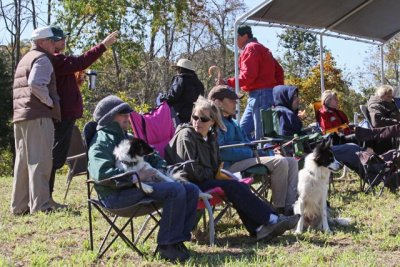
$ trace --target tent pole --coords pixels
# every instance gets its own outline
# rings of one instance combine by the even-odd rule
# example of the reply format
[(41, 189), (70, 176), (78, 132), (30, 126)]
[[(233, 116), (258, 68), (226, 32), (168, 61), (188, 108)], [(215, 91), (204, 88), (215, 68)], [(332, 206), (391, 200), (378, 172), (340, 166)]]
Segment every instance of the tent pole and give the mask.
[(384, 52), (383, 45), (384, 44), (380, 45), (381, 62), (381, 83), (382, 85), (385, 84), (384, 79), (385, 79), (384, 66)]
[[(239, 53), (237, 41), (238, 34), (237, 31), (240, 21), (238, 19), (235, 23), (234, 28), (234, 64), (235, 92), (238, 93), (239, 93), (240, 88), (239, 85), (239, 68), (238, 63)], [(237, 121), (240, 121), (241, 114), (240, 107), (240, 101), (237, 101), (236, 108), (237, 111), (236, 116)]]
[(323, 34), (320, 34), (320, 71), (321, 89), (321, 96), (325, 89), (324, 78), (324, 67), (323, 50)]

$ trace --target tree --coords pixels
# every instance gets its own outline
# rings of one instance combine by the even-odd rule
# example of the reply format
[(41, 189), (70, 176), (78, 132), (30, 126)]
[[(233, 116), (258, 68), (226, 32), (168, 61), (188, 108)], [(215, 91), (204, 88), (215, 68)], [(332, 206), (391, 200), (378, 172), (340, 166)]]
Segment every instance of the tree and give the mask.
[[(351, 121), (355, 112), (354, 107), (358, 107), (359, 105), (364, 103), (365, 100), (362, 95), (349, 88), (350, 82), (343, 77), (342, 72), (336, 65), (336, 62), (329, 52), (326, 55), (324, 62), (324, 74), (325, 88), (327, 89), (336, 91), (339, 99), (339, 108), (344, 111)], [(311, 104), (320, 99), (321, 95), (320, 78), (320, 65), (319, 65), (313, 67), (309, 76), (303, 79), (296, 77), (290, 78), (285, 81), (288, 84), (294, 84), (298, 85), (301, 97), (301, 106), (306, 109), (307, 113), (306, 123), (315, 122), (314, 113)]]
[(0, 176), (6, 175), (10, 175), (12, 171), (13, 154), (12, 153), (14, 145), (13, 136), (13, 130), (11, 122), (11, 118), (13, 110), (12, 107), (12, 79), (10, 63), (11, 63), (8, 56), (6, 52), (2, 49), (0, 52), (0, 56), (3, 60), (0, 60), (0, 124)]
[[(360, 81), (360, 88), (364, 95), (368, 99), (374, 92), (376, 87), (382, 84), (381, 77), (381, 60), (380, 47), (373, 47), (367, 52), (368, 56), (365, 61), (365, 68), (358, 73), (358, 77)], [(398, 89), (400, 85), (400, 35), (398, 35), (390, 41), (384, 45), (384, 72), (385, 76), (384, 83), (392, 86), (396, 89)], [(400, 90), (396, 90), (395, 95), (400, 98)]]
[(281, 63), (285, 71), (285, 75), (288, 77), (292, 76), (302, 78), (306, 77), (310, 72), (311, 68), (319, 61), (319, 50), (317, 40), (317, 36), (314, 34), (306, 32), (287, 29), (283, 33), (278, 35), (279, 39), (279, 45), (286, 49)]

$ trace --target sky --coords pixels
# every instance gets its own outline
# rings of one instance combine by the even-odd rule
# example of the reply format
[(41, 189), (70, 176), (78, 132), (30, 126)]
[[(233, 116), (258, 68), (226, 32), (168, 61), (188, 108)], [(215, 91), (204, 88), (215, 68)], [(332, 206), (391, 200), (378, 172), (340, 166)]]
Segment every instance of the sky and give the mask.
[[(337, 63), (337, 66), (342, 70), (345, 77), (349, 75), (354, 78), (352, 87), (356, 87), (359, 81), (357, 78), (357, 73), (364, 69), (365, 60), (366, 60), (371, 49), (378, 50), (378, 46), (349, 40), (325, 36), (323, 39), (323, 45), (330, 50)], [(261, 43), (270, 49), (274, 55), (282, 56), (284, 52), (283, 49), (279, 49), (278, 44), (279, 40), (276, 35), (284, 31), (278, 28), (252, 26), (253, 34), (258, 40)], [(263, 2), (267, 2), (264, 0), (245, 0), (246, 5), (248, 6), (248, 10), (250, 10)]]

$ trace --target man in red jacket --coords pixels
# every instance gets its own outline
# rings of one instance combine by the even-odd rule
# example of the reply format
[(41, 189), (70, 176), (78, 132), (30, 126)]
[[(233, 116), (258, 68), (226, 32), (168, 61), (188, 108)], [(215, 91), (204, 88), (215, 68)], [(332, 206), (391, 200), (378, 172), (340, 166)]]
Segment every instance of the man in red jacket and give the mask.
[[(64, 165), (66, 159), (70, 144), (73, 129), (76, 119), (82, 118), (83, 112), (83, 105), (82, 96), (75, 75), (76, 72), (85, 70), (99, 58), (107, 49), (110, 46), (117, 41), (118, 31), (116, 31), (107, 36), (101, 43), (95, 46), (85, 53), (78, 57), (72, 56), (67, 56), (62, 53), (65, 48), (65, 38), (70, 33), (64, 33), (62, 29), (56, 25), (51, 28), (55, 35), (63, 38), (59, 41), (55, 42), (55, 51), (53, 64), (56, 77), (56, 81), (57, 91), (60, 97), (61, 115), (61, 121), (54, 124), (55, 130), (53, 152), (53, 165), (49, 184), (51, 197), (54, 188), (55, 176), (56, 171)], [(56, 203), (52, 197), (51, 198), (52, 205), (61, 206), (63, 205)]]
[[(240, 126), (245, 132), (250, 140), (257, 140), (262, 138), (262, 129), (260, 113), (260, 109), (267, 109), (273, 106), (273, 99), (272, 92), (273, 86), (284, 84), (284, 73), (283, 69), (273, 56), (269, 49), (260, 44), (253, 36), (251, 26), (243, 25), (238, 28), (238, 36), (237, 41), (238, 47), (242, 50), (239, 59), (239, 67), (240, 71), (239, 78), (239, 87), (248, 93), (248, 99), (246, 107), (240, 122)], [(235, 87), (235, 79), (233, 77), (219, 83), (224, 83), (231, 87)]]

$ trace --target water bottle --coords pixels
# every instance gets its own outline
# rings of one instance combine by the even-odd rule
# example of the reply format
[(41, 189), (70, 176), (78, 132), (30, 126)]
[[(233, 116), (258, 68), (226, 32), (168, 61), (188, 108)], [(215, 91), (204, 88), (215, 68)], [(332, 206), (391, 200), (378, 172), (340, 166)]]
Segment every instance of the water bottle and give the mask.
[(94, 70), (88, 70), (88, 72), (86, 73), (89, 77), (89, 89), (94, 90), (96, 85), (95, 86), (97, 76), (97, 72)]

